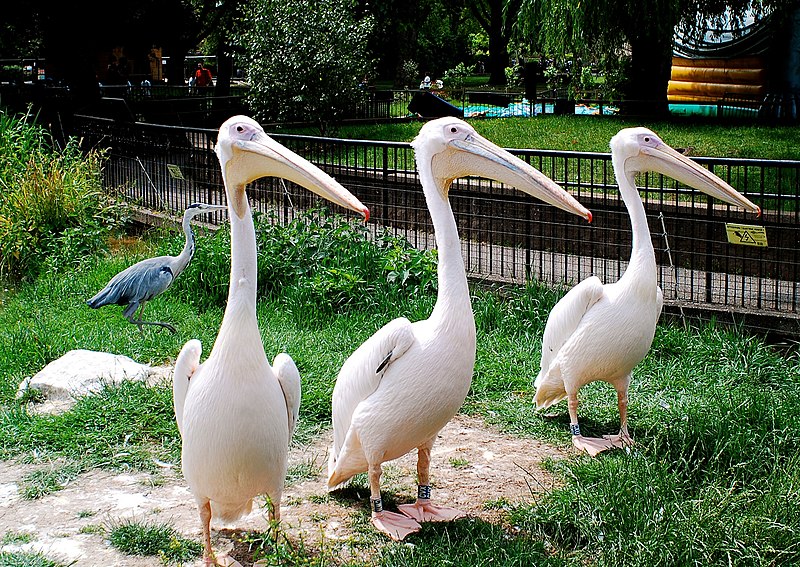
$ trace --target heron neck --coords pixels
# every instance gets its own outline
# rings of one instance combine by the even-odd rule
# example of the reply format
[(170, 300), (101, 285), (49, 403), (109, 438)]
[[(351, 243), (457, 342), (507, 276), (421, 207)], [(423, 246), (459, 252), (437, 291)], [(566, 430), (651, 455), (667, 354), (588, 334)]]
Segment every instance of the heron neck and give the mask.
[(193, 215), (185, 214), (182, 221), (182, 227), (185, 237), (185, 243), (181, 252), (176, 258), (174, 272), (179, 273), (184, 270), (191, 260), (195, 252), (196, 247), (194, 234), (190, 222)]
[[(466, 320), (471, 321), (474, 329), (474, 318), (472, 312), (468, 285), (457, 227), (450, 204), (442, 189), (441, 182), (432, 175), (429, 167), (420, 167), (420, 176), (426, 201), (433, 224), (438, 254), (437, 276), (438, 280), (438, 295), (431, 319), (446, 321), (457, 321), (462, 325)], [(448, 316), (452, 314), (456, 317)]]
[(644, 207), (641, 197), (635, 184), (635, 173), (627, 171), (616, 157), (613, 162), (621, 196), (625, 205), (631, 221), (632, 237), (632, 250), (629, 264), (621, 279), (634, 280), (654, 290), (657, 285), (657, 270), (654, 250)]

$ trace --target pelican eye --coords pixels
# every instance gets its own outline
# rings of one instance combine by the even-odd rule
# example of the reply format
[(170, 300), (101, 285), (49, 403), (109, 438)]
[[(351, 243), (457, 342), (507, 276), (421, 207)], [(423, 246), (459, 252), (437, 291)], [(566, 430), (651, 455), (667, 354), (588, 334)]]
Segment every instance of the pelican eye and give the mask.
[(459, 130), (455, 127), (451, 127), (451, 133), (455, 133)]
[(649, 143), (650, 141), (650, 137), (648, 136), (647, 135), (644, 139), (645, 142)]
[(238, 126), (237, 127), (237, 132), (242, 132), (244, 131), (244, 127), (240, 125)]

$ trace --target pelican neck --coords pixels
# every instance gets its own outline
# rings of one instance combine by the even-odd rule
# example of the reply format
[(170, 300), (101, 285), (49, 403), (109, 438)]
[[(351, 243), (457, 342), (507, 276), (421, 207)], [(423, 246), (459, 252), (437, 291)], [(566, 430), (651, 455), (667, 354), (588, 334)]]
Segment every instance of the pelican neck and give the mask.
[(635, 182), (635, 172), (626, 170), (620, 159), (615, 156), (613, 162), (620, 193), (630, 218), (632, 235), (632, 250), (629, 264), (621, 279), (633, 277), (648, 284), (657, 285), (657, 272), (654, 249), (643, 203)]

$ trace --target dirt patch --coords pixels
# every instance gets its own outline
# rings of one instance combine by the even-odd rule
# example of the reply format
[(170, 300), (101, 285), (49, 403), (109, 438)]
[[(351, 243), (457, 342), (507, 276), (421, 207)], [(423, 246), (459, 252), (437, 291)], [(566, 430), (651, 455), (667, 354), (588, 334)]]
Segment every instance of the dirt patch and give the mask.
[[(120, 474), (102, 470), (93, 470), (80, 476), (63, 489), (37, 500), (23, 500), (18, 493), (22, 477), (41, 466), (0, 462), (0, 538), (7, 534), (30, 534), (31, 542), (10, 544), (0, 548), (8, 551), (22, 549), (40, 551), (52, 559), (89, 567), (153, 567), (163, 565), (158, 557), (124, 556), (109, 545), (99, 527), (126, 519), (170, 524), (186, 537), (200, 541), (201, 530), (194, 501), (177, 467), (164, 469), (158, 474), (142, 473)], [(501, 521), (502, 513), (485, 502), (529, 502), (533, 493), (552, 489), (556, 481), (541, 465), (543, 460), (564, 458), (568, 451), (533, 440), (506, 435), (475, 417), (457, 415), (442, 431), (433, 450), (431, 475), (435, 501), (467, 511), (470, 516), (493, 522)], [(303, 478), (286, 486), (281, 510), (284, 529), (292, 540), (302, 538), (307, 549), (314, 549), (324, 539), (328, 544), (349, 541), (366, 515), (368, 489), (349, 489), (353, 498), (332, 498), (327, 495), (325, 480), (330, 432), (324, 432), (308, 446), (294, 448), (290, 455), (290, 476)], [(416, 457), (415, 452), (385, 465), (384, 499), (400, 503), (413, 501), (416, 491)], [(212, 526), (215, 550), (228, 552), (245, 565), (249, 564), (245, 547), (237, 543), (243, 533), (267, 530), (264, 510), (257, 509), (230, 529)], [(200, 566), (200, 560), (186, 565)], [(342, 552), (347, 555), (346, 546), (341, 546)]]

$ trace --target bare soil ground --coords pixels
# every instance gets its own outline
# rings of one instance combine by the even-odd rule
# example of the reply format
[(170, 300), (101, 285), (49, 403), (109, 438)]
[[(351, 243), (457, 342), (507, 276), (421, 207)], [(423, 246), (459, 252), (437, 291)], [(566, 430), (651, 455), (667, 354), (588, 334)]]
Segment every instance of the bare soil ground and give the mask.
[[(40, 551), (49, 558), (84, 567), (147, 567), (164, 565), (159, 558), (123, 555), (110, 545), (100, 527), (128, 519), (152, 523), (168, 523), (184, 536), (200, 541), (201, 531), (194, 501), (177, 467), (164, 469), (160, 474), (140, 473), (122, 474), (105, 470), (92, 470), (68, 484), (64, 489), (35, 500), (22, 499), (19, 492), (20, 481), (25, 475), (43, 466), (0, 461), (0, 549)], [(442, 431), (433, 451), (431, 476), (434, 489), (433, 498), (438, 502), (464, 510), (469, 516), (497, 523), (502, 522), (502, 511), (484, 505), (488, 501), (505, 501), (512, 504), (531, 500), (536, 493), (553, 489), (554, 478), (542, 468), (542, 460), (566, 457), (567, 451), (553, 446), (504, 434), (475, 417), (458, 414)], [(293, 448), (290, 457), (290, 471), (307, 471), (302, 480), (286, 485), (281, 511), (283, 528), (291, 541), (302, 541), (305, 549), (315, 549), (324, 542), (327, 547), (335, 546), (342, 560), (365, 552), (346, 544), (357, 537), (367, 515), (368, 489), (351, 490), (352, 498), (332, 498), (327, 496), (325, 481), (330, 432), (324, 432), (310, 445)], [(242, 534), (267, 531), (265, 510), (254, 508), (253, 512), (230, 527), (211, 526), (215, 550), (228, 553), (247, 567), (250, 563), (250, 554), (241, 540)], [(384, 501), (388, 492), (398, 504), (413, 501), (416, 492), (415, 469), (417, 456), (413, 453), (384, 466)], [(31, 542), (2, 545), (5, 534), (30, 534)], [(193, 567), (203, 564), (198, 560), (185, 565)], [(406, 539), (413, 542), (413, 534)]]

